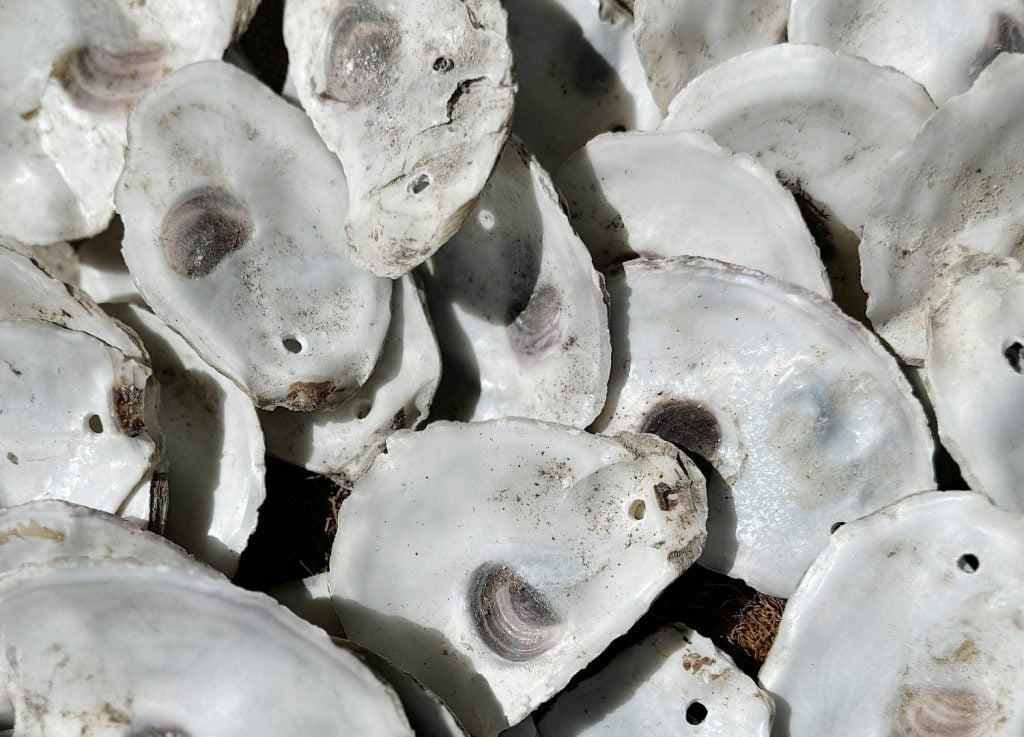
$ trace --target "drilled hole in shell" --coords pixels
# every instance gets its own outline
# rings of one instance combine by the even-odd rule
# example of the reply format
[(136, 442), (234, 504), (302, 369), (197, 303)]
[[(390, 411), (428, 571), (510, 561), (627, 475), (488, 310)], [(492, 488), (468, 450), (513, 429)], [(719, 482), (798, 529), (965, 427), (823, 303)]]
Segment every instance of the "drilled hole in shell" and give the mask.
[(305, 348), (304, 342), (299, 338), (295, 336), (284, 336), (282, 339), (282, 346), (289, 354), (299, 354), (304, 352)]
[(957, 561), (957, 567), (962, 571), (969, 574), (975, 573), (980, 568), (980, 561), (976, 555), (968, 553), (959, 557)]
[(100, 434), (104, 432), (104, 426), (101, 417), (97, 414), (92, 414), (87, 419), (87, 425), (90, 431), (95, 434)]
[(642, 500), (634, 500), (629, 507), (629, 516), (633, 519), (638, 521), (644, 519), (646, 512), (646, 503)]
[(440, 56), (434, 60), (432, 67), (435, 72), (446, 73), (454, 69), (455, 63), (450, 57)]
[(1003, 349), (1003, 355), (1011, 369), (1019, 374), (1024, 373), (1024, 344), (1015, 340), (1007, 344)]
[(413, 178), (408, 185), (408, 190), (410, 194), (417, 195), (426, 190), (432, 183), (431, 177), (427, 173), (422, 173)]
[(563, 310), (563, 303), (560, 291), (552, 285), (544, 285), (534, 291), (525, 307), (515, 317), (508, 329), (513, 349), (519, 354), (534, 357), (544, 356), (562, 343), (561, 317)]
[(688, 724), (693, 725), (698, 725), (703, 723), (706, 719), (708, 715), (708, 709), (704, 704), (699, 701), (693, 701), (688, 705), (685, 713), (685, 717)]
[(70, 51), (55, 63), (53, 74), (78, 108), (96, 113), (125, 110), (152, 84), (163, 74), (163, 48), (157, 45), (146, 45), (132, 50), (112, 51), (96, 46), (88, 46)]
[(502, 563), (489, 563), (483, 565), (472, 574), (468, 594), (473, 623), (480, 638), (491, 651), (508, 661), (521, 662), (536, 658), (551, 648), (560, 640), (564, 630), (562, 621), (543, 595), (516, 573), (509, 565)]
[(203, 186), (189, 192), (164, 216), (159, 233), (159, 244), (170, 268), (180, 275), (195, 279), (209, 275), (228, 255), (244, 246), (250, 238), (254, 229), (246, 207), (229, 193), (217, 187)]

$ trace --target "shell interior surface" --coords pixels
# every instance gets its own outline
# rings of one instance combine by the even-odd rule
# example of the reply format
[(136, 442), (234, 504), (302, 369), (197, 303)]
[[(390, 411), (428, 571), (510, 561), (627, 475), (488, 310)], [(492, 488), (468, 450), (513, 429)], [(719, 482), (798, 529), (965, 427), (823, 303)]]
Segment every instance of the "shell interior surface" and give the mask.
[(285, 407), (305, 411), (339, 403), (365, 383), (378, 359), (390, 318), (391, 281), (370, 275), (352, 264), (337, 246), (344, 233), (346, 185), (340, 163), (321, 142), (306, 117), (247, 74), (219, 61), (191, 65), (158, 84), (132, 110), (126, 168), (117, 190), (117, 205), (126, 230), (122, 252), (145, 300), (168, 326), (180, 333), (205, 361), (239, 385), (259, 408)]
[(932, 300), (941, 296), (947, 282), (941, 272), (956, 256), (954, 246), (1024, 260), (1024, 148), (1020, 143), (1024, 130), (1024, 55), (1003, 54), (989, 65), (968, 92), (947, 102), (894, 157), (880, 177), (878, 192), (865, 228), (861, 249), (864, 286), (869, 295), (867, 314), (876, 330), (906, 362), (921, 364), (927, 350), (927, 324)]
[(133, 305), (108, 305), (107, 311), (137, 332), (147, 347), (160, 388), (159, 422), (165, 441), (165, 456), (169, 462), (168, 479), (170, 497), (164, 536), (229, 576), (235, 573), (240, 555), (256, 525), (258, 509), (265, 497), (264, 440), (252, 401), (235, 384), (208, 366), (185, 341), (146, 309)]
[(701, 133), (685, 131), (608, 134), (595, 139), (568, 160), (556, 177), (568, 202), (573, 225), (590, 249), (599, 270), (637, 255), (663, 257), (686, 255), (709, 257), (762, 271), (828, 297), (832, 294), (817, 249), (792, 195), (776, 180), (775, 175), (746, 154), (732, 154)]
[[(765, 688), (789, 707), (788, 723), (777, 730), (778, 737), (807, 737), (824, 734), (854, 734), (872, 737), (951, 735), (978, 737), (1009, 737), (1024, 732), (1024, 697), (1019, 687), (1022, 669), (1024, 589), (1024, 517), (994, 508), (982, 495), (969, 492), (934, 492), (911, 496), (875, 514), (843, 526), (810, 569), (786, 607), (779, 634), (759, 677)], [(857, 636), (839, 636), (854, 627)]]
[(942, 0), (922, 4), (897, 0), (793, 0), (789, 25), (789, 40), (798, 43), (810, 43), (859, 56), (877, 65), (895, 68), (923, 84), (937, 104), (942, 105), (951, 97), (967, 91), (984, 68), (1003, 52), (1024, 53), (1024, 7), (1015, 0)]
[(592, 267), (589, 253), (571, 226), (549, 177), (519, 142), (513, 139), (507, 146), (492, 177), (461, 231), (427, 264), (424, 280), (434, 324), (441, 344), (444, 369), (435, 415), (465, 421), (521, 416), (583, 428), (595, 419), (604, 403), (611, 350), (607, 330), (607, 314), (601, 277)]
[(721, 477), (709, 485), (709, 528), (702, 566), (742, 579), (760, 592), (785, 598), (791, 594), (804, 571), (827, 543), (832, 525), (858, 518), (914, 491), (933, 487), (932, 442), (924, 414), (894, 360), (870, 333), (823, 298), (757, 272), (700, 258), (627, 261), (623, 273), (609, 278), (613, 364), (608, 405), (592, 429), (600, 432), (649, 431), (704, 457)]
[(236, 0), (222, 0), (182, 3), (175, 0), (97, 0), (89, 3), (66, 0), (35, 0), (30, 3), (5, 3), (0, 9), (0, 48), (4, 48), (0, 83), (0, 233), (33, 245), (94, 235), (105, 228), (114, 210), (113, 191), (124, 164), (128, 110), (147, 88), (172, 71), (198, 60), (221, 58), (235, 25)]
[(911, 139), (936, 108), (922, 87), (901, 73), (873, 65), (861, 59), (809, 45), (781, 44), (745, 53), (721, 64), (694, 79), (672, 102), (662, 130), (703, 130), (728, 149), (752, 155), (794, 193), (820, 246), (837, 302), (850, 314), (860, 318), (864, 311), (857, 246), (881, 169), (902, 145)]
[(709, 737), (770, 737), (774, 708), (772, 698), (763, 691), (708, 639), (680, 625), (663, 628), (621, 653), (602, 671), (556, 698), (550, 710), (538, 722), (539, 737), (559, 737), (566, 735), (589, 737), (650, 734), (659, 735), (679, 735), (696, 734)]
[(492, 736), (521, 720), (564, 686), (572, 675), (633, 624), (660, 591), (697, 557), (704, 538), (705, 495), (701, 475), (672, 447), (650, 436), (599, 437), (556, 426), (516, 418), (469, 424), (436, 422), (420, 432), (398, 431), (343, 505), (330, 568), (332, 596), (349, 638), (381, 654), (424, 682), (450, 705), (471, 734)]
[(658, 126), (663, 116), (650, 92), (632, 37), (633, 22), (627, 13), (601, 14), (596, 0), (516, 0), (507, 3), (510, 44), (515, 57), (515, 70), (520, 89), (516, 97), (513, 130), (526, 144), (548, 171), (555, 171), (572, 154), (597, 135), (614, 130), (652, 130)]
[(349, 484), (362, 474), (381, 450), (387, 437), (397, 429), (415, 429), (426, 419), (441, 373), (440, 352), (419, 291), (412, 275), (407, 275), (396, 282), (392, 295), (391, 322), (382, 354), (369, 379), (358, 391), (338, 408), (299, 413), (283, 409), (260, 413), (260, 419), (270, 454), (314, 472), (329, 475)]
[(1019, 481), (1024, 470), (1024, 433), (1018, 418), (1024, 409), (1024, 364), (1022, 360), (1024, 340), (1024, 276), (1020, 262), (984, 254), (966, 255), (950, 272), (949, 292), (937, 304), (929, 325), (929, 349), (924, 371), (926, 384), (935, 409), (940, 437), (973, 489), (989, 496), (998, 506), (1014, 512), (1024, 512), (1024, 498)]
[(514, 91), (504, 12), (498, 0), (291, 0), (286, 7), (284, 32), (298, 98), (329, 148), (339, 156), (348, 176), (350, 200), (346, 230), (350, 257), (376, 274), (394, 277), (402, 275), (430, 256), (457, 230), (484, 185), (508, 133)]
[(787, 18), (790, 6), (789, 0), (722, 0), (715, 2), (700, 0), (637, 0), (635, 4), (635, 41), (652, 92), (662, 109), (667, 109), (674, 96), (691, 80), (708, 69), (736, 55), (786, 40)]
[[(299, 734), (316, 737), (356, 734), (388, 737), (413, 736), (393, 694), (356, 657), (332, 645), (327, 635), (299, 619), (266, 596), (243, 591), (221, 581), (171, 568), (139, 567), (121, 564), (66, 565), (0, 579), (0, 615), (4, 623), (5, 668), (0, 668), (0, 691), (8, 695), (14, 714), (6, 714), (0, 702), (0, 721), (11, 718), (19, 733), (31, 737), (59, 737), (82, 734), (110, 737), (164, 735), (208, 735)], [(301, 708), (281, 708), (290, 704), (302, 704)]]

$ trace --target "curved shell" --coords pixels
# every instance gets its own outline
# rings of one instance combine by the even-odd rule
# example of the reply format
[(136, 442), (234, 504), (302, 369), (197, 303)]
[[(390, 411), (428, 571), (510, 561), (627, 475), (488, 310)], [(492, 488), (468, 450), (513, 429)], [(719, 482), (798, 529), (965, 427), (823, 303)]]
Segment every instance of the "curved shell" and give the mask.
[(925, 417), (897, 365), (872, 334), (821, 297), (755, 272), (701, 258), (628, 261), (623, 273), (609, 278), (612, 316), (613, 365), (608, 404), (593, 429), (601, 432), (648, 431), (706, 458), (720, 478), (709, 481), (709, 537), (701, 565), (743, 580), (762, 593), (788, 598), (804, 571), (828, 541), (831, 526), (869, 513), (909, 493), (933, 486), (932, 443)]
[(1024, 260), (1024, 148), (1020, 143), (1024, 130), (1024, 56), (1009, 54), (998, 57), (982, 74), (968, 92), (947, 102), (883, 170), (861, 246), (864, 286), (869, 295), (867, 314), (876, 330), (907, 363), (921, 364), (927, 351), (926, 328), (932, 301), (941, 296), (945, 288), (944, 267), (956, 257), (955, 246)]
[(338, 250), (343, 236), (345, 176), (336, 158), (324, 147), (306, 117), (251, 77), (223, 62), (206, 62), (188, 67), (158, 84), (132, 110), (126, 168), (117, 190), (117, 206), (125, 225), (124, 256), (146, 302), (214, 368), (238, 383), (261, 409), (282, 406), (305, 411), (342, 402), (366, 381), (378, 358), (389, 321), (390, 282), (363, 272)]
[[(49, 572), (0, 578), (0, 617), (4, 622), (5, 668), (0, 669), (0, 692), (9, 695), (13, 713), (7, 713), (0, 699), (0, 720), (16, 723), (19, 735), (91, 734), (100, 737), (215, 734), (230, 737), (257, 734), (299, 733), (308, 737), (335, 737), (340, 734), (406, 737), (413, 735), (393, 694), (353, 656), (333, 646), (324, 633), (296, 618), (266, 596), (242, 591), (222, 581), (181, 571), (105, 563), (54, 567)], [(244, 698), (226, 684), (244, 682)]]
[(606, 308), (601, 277), (594, 271), (588, 251), (571, 227), (559, 196), (547, 175), (519, 141), (511, 139), (475, 209), (458, 234), (428, 263), (423, 278), (442, 350), (444, 371), (435, 406), (435, 416), (467, 421), (509, 416), (527, 417), (583, 428), (597, 416), (604, 401), (610, 358)]
[(702, 545), (705, 508), (703, 479), (672, 447), (648, 436), (597, 437), (564, 428), (519, 419), (470, 424), (434, 423), (421, 432), (397, 432), (341, 508), (330, 568), (330, 587), (348, 637), (381, 654), (424, 682), (450, 705), (471, 734), (491, 736), (517, 722), (564, 686), (572, 675), (633, 624), (660, 591), (696, 558)]
[(775, 171), (781, 182), (793, 191), (822, 250), (837, 301), (850, 315), (863, 316), (864, 297), (861, 291), (857, 245), (877, 185), (879, 172), (898, 148), (911, 139), (936, 108), (927, 94), (916, 82), (894, 70), (877, 67), (861, 59), (809, 45), (780, 44), (738, 56), (711, 69), (692, 81), (672, 102), (662, 130), (704, 130), (722, 146), (754, 156), (763, 165)]
[(789, 25), (789, 40), (798, 43), (810, 43), (859, 56), (877, 65), (895, 68), (923, 84), (937, 104), (942, 105), (951, 97), (967, 91), (980, 73), (999, 53), (1024, 53), (1024, 7), (1014, 0), (932, 0), (924, 4), (900, 0), (793, 0)]
[(730, 153), (705, 135), (686, 131), (609, 134), (594, 139), (567, 161), (556, 178), (568, 201), (572, 223), (590, 249), (598, 270), (640, 254), (648, 257), (703, 256), (756, 269), (829, 297), (831, 291), (815, 244), (790, 193), (781, 186), (773, 174), (747, 155)]
[(507, 44), (505, 15), (498, 0), (292, 0), (286, 4), (284, 34), (299, 99), (329, 148), (339, 156), (348, 176), (350, 201), (346, 228), (348, 253), (355, 261), (376, 274), (393, 277), (404, 274), (434, 253), (459, 227), (483, 187), (508, 133), (513, 101), (512, 57)]
[(1024, 517), (995, 509), (979, 494), (967, 492), (939, 492), (916, 495), (836, 531), (829, 546), (810, 569), (786, 607), (778, 637), (759, 675), (763, 685), (782, 703), (788, 704), (788, 724), (777, 733), (782, 737), (810, 737), (825, 734), (855, 734), (867, 737), (910, 737), (920, 735), (955, 735), (959, 737), (1011, 737), (1024, 731), (1024, 694), (1020, 691), (1024, 645), (1021, 617), (1024, 604)]

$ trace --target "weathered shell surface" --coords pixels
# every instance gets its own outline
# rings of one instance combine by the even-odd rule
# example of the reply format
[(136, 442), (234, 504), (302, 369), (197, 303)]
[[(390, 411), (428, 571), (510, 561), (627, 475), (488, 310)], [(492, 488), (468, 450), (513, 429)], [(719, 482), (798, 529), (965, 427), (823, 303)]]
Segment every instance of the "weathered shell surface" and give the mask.
[(286, 4), (284, 33), (298, 97), (329, 148), (339, 156), (348, 176), (350, 201), (346, 227), (348, 255), (376, 274), (399, 277), (429, 257), (457, 230), (481, 190), (508, 135), (515, 86), (512, 80), (512, 56), (507, 43), (505, 13), (497, 0), (292, 0)]
[(1024, 259), (1024, 108), (1024, 56), (1005, 53), (988, 66), (968, 92), (947, 102), (883, 170), (861, 246), (864, 286), (869, 295), (867, 314), (877, 331), (907, 363), (921, 364), (927, 351), (926, 328), (932, 299), (942, 294), (945, 284), (941, 271), (956, 255), (952, 246)]
[(689, 81), (708, 69), (736, 55), (786, 40), (787, 17), (790, 5), (789, 0), (718, 0), (714, 3), (703, 0), (638, 0), (635, 4), (635, 36), (637, 48), (652, 92), (662, 109), (667, 109), (672, 99)]
[(1024, 694), (1021, 689), (1024, 640), (1024, 517), (996, 509), (979, 494), (968, 492), (940, 492), (915, 495), (837, 531), (826, 551), (818, 558), (787, 605), (777, 639), (760, 673), (761, 683), (787, 707), (787, 718), (777, 723), (776, 737), (818, 737), (823, 734), (874, 737), (954, 736), (959, 737), (1009, 737), (1024, 734)]
[(399, 429), (415, 429), (426, 419), (441, 373), (440, 352), (419, 291), (410, 274), (397, 282), (392, 292), (391, 323), (382, 354), (369, 379), (356, 393), (338, 408), (299, 413), (280, 408), (260, 415), (269, 453), (314, 472), (332, 476), (348, 484), (363, 473), (383, 447), (387, 436)]
[[(264, 595), (242, 591), (225, 582), (171, 568), (137, 567), (122, 563), (53, 566), (47, 573), (32, 571), (0, 578), (0, 618), (4, 623), (5, 666), (0, 671), (0, 723), (15, 723), (19, 734), (35, 737), (88, 734), (103, 737), (166, 735), (210, 735), (299, 734), (309, 737), (335, 737), (340, 734), (407, 737), (413, 736), (393, 694), (351, 654), (333, 646), (326, 634), (298, 619)], [(244, 697), (224, 684), (244, 683)]]
[(831, 526), (875, 510), (909, 493), (933, 486), (932, 443), (924, 414), (894, 360), (870, 333), (823, 298), (756, 272), (702, 258), (627, 261), (621, 274), (609, 278), (613, 359), (608, 405), (592, 429), (602, 432), (649, 431), (707, 459), (721, 478), (710, 482), (708, 542), (701, 563), (709, 568), (742, 579), (763, 593), (788, 598), (806, 568), (828, 542)]
[(936, 108), (922, 86), (895, 70), (879, 68), (861, 59), (809, 45), (779, 44), (738, 56), (711, 69), (692, 81), (673, 101), (662, 129), (703, 130), (728, 149), (749, 154), (774, 172), (795, 195), (818, 242), (830, 274), (836, 301), (850, 314), (860, 318), (864, 310), (857, 246), (882, 167), (903, 144), (911, 139)]
[(126, 168), (117, 190), (117, 206), (125, 225), (124, 256), (146, 302), (209, 363), (244, 389), (261, 409), (282, 406), (304, 411), (339, 403), (365, 383), (380, 353), (390, 316), (391, 281), (371, 276), (351, 263), (337, 245), (343, 239), (345, 176), (337, 159), (327, 150), (304, 115), (248, 75), (223, 62), (203, 62), (179, 71), (158, 84), (133, 108)]
[(384, 655), (435, 690), (448, 703), (472, 734), (491, 736), (524, 717), (563, 687), (574, 674), (635, 622), (659, 592), (698, 556), (704, 535), (704, 479), (672, 447), (649, 436), (598, 437), (560, 427), (522, 420), (498, 420), (472, 424), (434, 423), (421, 432), (397, 432), (342, 506), (330, 570), (332, 595), (346, 631), (353, 640)]
[(588, 246), (599, 270), (637, 255), (664, 257), (684, 255), (703, 256), (756, 269), (829, 297), (831, 292), (816, 246), (791, 195), (779, 184), (773, 173), (745, 154), (733, 154), (717, 145), (706, 135), (689, 131), (608, 134), (595, 139), (568, 160), (555, 177), (568, 202), (573, 225)]
[(877, 65), (898, 69), (923, 84), (937, 104), (942, 105), (949, 98), (967, 91), (984, 68), (1001, 52), (1024, 52), (1024, 6), (1015, 0), (932, 0), (926, 3), (907, 2), (903, 0), (793, 0), (789, 25), (789, 40), (798, 43), (812, 43), (859, 56)]
[(663, 628), (620, 654), (602, 671), (556, 698), (550, 710), (538, 722), (539, 737), (591, 737), (633, 735), (676, 735), (697, 734), (708, 737), (770, 737), (774, 707), (771, 697), (763, 691), (709, 640), (681, 625)]
[(584, 428), (597, 416), (604, 402), (611, 353), (602, 280), (592, 266), (588, 251), (573, 230), (547, 173), (515, 138), (506, 147), (492, 177), (462, 229), (425, 267), (424, 281), (443, 354), (444, 371), (435, 416), (465, 421), (520, 416)]
[(135, 305), (108, 305), (108, 311), (137, 332), (147, 347), (161, 392), (159, 423), (165, 439), (165, 456), (169, 462), (168, 479), (170, 497), (164, 536), (229, 576), (234, 575), (240, 555), (257, 524), (257, 512), (265, 497), (264, 440), (252, 401), (235, 384), (208, 366), (182, 339), (148, 311)]

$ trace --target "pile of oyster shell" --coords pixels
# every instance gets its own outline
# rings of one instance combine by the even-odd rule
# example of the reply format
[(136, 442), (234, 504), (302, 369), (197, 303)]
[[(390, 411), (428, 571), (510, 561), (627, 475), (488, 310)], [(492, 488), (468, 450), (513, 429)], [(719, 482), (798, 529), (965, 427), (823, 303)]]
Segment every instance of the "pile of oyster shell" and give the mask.
[[(1024, 735), (1024, 271), (1024, 5), (1011, 0), (263, 0), (0, 0), (0, 736), (185, 737), (248, 735), (729, 735), (922, 737)], [(232, 584), (255, 529), (270, 529), (266, 455), (336, 483), (340, 502), (322, 522), (335, 534), (326, 570), (260, 594)], [(765, 651), (743, 668), (721, 649), (730, 643), (674, 610), (647, 613), (689, 568), (743, 583), (779, 620), (757, 621)]]

